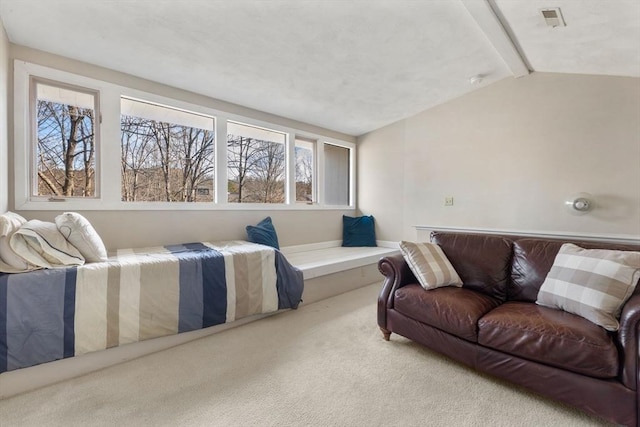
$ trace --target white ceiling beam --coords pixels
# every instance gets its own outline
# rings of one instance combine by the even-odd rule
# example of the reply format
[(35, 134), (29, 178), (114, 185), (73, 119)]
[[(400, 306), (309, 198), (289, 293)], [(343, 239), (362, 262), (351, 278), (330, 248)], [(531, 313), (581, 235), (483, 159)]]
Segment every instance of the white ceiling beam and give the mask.
[(464, 5), (492, 45), (516, 78), (528, 75), (530, 71), (504, 26), (495, 13), (488, 0), (460, 0)]

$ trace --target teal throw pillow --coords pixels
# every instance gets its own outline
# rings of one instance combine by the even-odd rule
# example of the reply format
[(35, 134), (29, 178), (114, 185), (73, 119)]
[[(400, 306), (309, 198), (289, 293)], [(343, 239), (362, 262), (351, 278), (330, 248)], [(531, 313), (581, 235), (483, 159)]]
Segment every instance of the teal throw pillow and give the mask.
[(270, 246), (279, 250), (279, 244), (277, 234), (270, 217), (266, 217), (255, 226), (250, 225), (246, 227), (249, 242)]
[(343, 247), (373, 247), (377, 246), (376, 241), (374, 222), (373, 216), (350, 217), (343, 215)]

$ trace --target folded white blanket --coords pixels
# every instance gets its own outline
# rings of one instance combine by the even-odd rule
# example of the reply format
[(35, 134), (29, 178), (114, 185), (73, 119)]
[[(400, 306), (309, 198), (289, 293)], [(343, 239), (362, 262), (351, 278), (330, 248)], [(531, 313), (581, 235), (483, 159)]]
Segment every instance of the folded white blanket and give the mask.
[(37, 220), (30, 220), (19, 228), (11, 237), (10, 242), (10, 246), (14, 253), (24, 259), (30, 265), (23, 271), (29, 271), (34, 269), (63, 267), (75, 265), (84, 265), (85, 259), (75, 247), (71, 245), (59, 231), (56, 224)]
[(10, 246), (10, 239), (14, 232), (27, 222), (27, 220), (21, 216), (13, 212), (7, 212), (4, 214), (0, 215), (0, 272), (5, 273), (15, 273), (22, 272), (29, 269), (29, 266), (24, 259), (14, 253)]

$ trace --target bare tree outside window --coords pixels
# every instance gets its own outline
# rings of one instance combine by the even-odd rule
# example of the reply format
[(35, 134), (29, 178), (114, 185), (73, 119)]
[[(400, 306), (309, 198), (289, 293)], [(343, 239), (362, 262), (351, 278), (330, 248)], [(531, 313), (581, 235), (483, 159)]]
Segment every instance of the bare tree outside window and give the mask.
[[(185, 202), (212, 202), (214, 197), (214, 150), (215, 144), (212, 119), (208, 118), (211, 122), (211, 129), (205, 129), (142, 117), (121, 115), (121, 154), (122, 200), (127, 202), (146, 201)], [(151, 116), (160, 114), (164, 117), (171, 117), (171, 109), (151, 104), (139, 105), (132, 104), (141, 108)], [(176, 119), (182, 117), (187, 113), (180, 111), (175, 114)], [(138, 102), (126, 100), (129, 104)]]
[[(106, 171), (113, 171), (112, 157), (100, 160), (100, 91), (91, 89), (93, 82), (77, 84), (50, 80), (45, 76), (29, 76), (22, 84), (28, 81), (30, 123), (36, 140), (19, 150), (31, 162), (29, 183), (21, 182), (30, 193), (22, 192), (34, 202), (42, 202), (33, 196), (69, 198), (97, 198), (101, 193), (112, 202), (113, 186), (121, 186), (120, 200), (124, 202), (180, 202), (184, 203), (215, 202), (270, 204), (300, 203), (339, 206), (348, 205), (351, 198), (352, 158), (355, 148), (349, 143), (326, 143), (299, 134), (293, 142), (287, 139), (296, 131), (273, 124), (266, 127), (227, 120), (221, 126), (227, 129), (226, 141), (215, 141), (216, 120), (205, 107), (167, 100), (170, 106), (157, 104), (165, 99), (158, 96), (154, 102), (120, 96), (120, 180), (108, 175), (101, 182), (98, 165), (107, 162)], [(226, 152), (226, 171), (215, 171), (215, 153), (218, 148)], [(216, 173), (226, 180), (227, 194), (216, 195)], [(318, 171), (317, 157), (321, 157), (323, 170)], [(95, 202), (85, 201), (90, 206), (98, 206)], [(296, 192), (288, 198), (288, 189)], [(319, 186), (323, 194), (317, 194)]]
[(40, 83), (36, 83), (37, 144), (36, 148), (37, 164), (37, 182), (36, 195), (41, 196), (82, 197), (95, 197), (95, 159), (96, 155), (94, 95)]
[(228, 201), (232, 203), (285, 203), (285, 135), (278, 132), (230, 122), (229, 126), (230, 132), (227, 138), (228, 190), (229, 192)]
[(244, 193), (255, 202), (264, 203), (285, 203), (284, 183), (285, 175), (285, 145), (267, 141), (260, 141), (254, 173), (255, 178), (251, 181), (253, 186), (248, 187), (250, 194)]
[(302, 139), (296, 139), (295, 144), (295, 173), (296, 195), (296, 201), (310, 204), (314, 202), (313, 186), (314, 172), (314, 163), (315, 141), (310, 141)]

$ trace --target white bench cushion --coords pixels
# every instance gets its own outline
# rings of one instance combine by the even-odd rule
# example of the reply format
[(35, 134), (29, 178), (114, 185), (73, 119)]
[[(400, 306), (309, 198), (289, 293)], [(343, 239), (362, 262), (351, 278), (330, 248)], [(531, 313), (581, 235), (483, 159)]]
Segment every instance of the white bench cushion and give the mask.
[(377, 242), (381, 246), (375, 247), (344, 247), (340, 246), (341, 241), (332, 241), (315, 244), (287, 247), (281, 249), (290, 263), (302, 271), (305, 279), (310, 279), (321, 276), (377, 263), (381, 257), (399, 253), (397, 243), (389, 242)]

